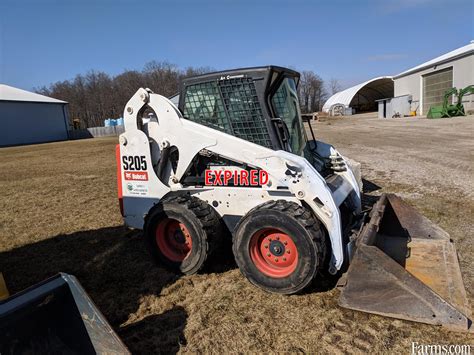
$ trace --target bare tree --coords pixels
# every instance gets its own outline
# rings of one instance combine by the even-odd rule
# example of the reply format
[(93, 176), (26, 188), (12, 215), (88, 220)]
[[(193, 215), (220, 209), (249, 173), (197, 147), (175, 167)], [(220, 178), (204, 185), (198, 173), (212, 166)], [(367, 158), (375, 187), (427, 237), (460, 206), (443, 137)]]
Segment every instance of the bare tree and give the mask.
[(79, 74), (74, 79), (54, 83), (49, 86), (35, 89), (39, 93), (69, 102), (70, 119), (79, 121), (81, 127), (102, 126), (105, 119), (121, 117), (126, 103), (139, 87), (146, 87), (164, 96), (170, 96), (178, 92), (179, 80), (183, 77), (201, 74), (211, 71), (206, 67), (194, 68), (190, 67), (181, 71), (176, 65), (165, 62), (159, 62), (153, 61), (145, 64), (143, 71), (127, 70), (113, 78), (104, 72), (90, 71), (85, 74)]
[(188, 67), (184, 70), (183, 75), (183, 77), (190, 77), (198, 75), (204, 74), (215, 71), (216, 70), (208, 66), (206, 67), (195, 67), (197, 68), (192, 67)]
[(342, 90), (342, 87), (338, 79), (334, 78), (331, 78), (329, 81), (329, 91), (331, 95), (333, 95)]
[[(111, 76), (103, 72), (93, 70), (86, 73), (77, 75), (74, 79), (57, 82), (52, 84), (48, 87), (42, 87), (35, 90), (39, 93), (69, 102), (69, 110), (71, 120), (79, 121), (79, 126), (83, 128), (97, 126), (102, 126), (105, 119), (121, 117), (126, 103), (139, 87), (147, 87), (155, 92), (168, 97), (178, 92), (180, 79), (213, 71), (208, 67), (189, 67), (182, 70), (175, 65), (167, 62), (153, 61), (144, 65), (143, 71), (127, 70), (116, 76)], [(301, 102), (302, 112), (310, 112), (319, 111), (327, 96), (323, 80), (312, 71), (303, 71), (298, 89)]]
[(312, 71), (303, 71), (301, 74), (300, 80), (298, 88), (298, 93), (300, 101), (300, 106), (303, 113), (313, 112), (320, 111), (327, 97), (327, 93), (324, 87), (324, 82), (321, 77), (316, 74)]

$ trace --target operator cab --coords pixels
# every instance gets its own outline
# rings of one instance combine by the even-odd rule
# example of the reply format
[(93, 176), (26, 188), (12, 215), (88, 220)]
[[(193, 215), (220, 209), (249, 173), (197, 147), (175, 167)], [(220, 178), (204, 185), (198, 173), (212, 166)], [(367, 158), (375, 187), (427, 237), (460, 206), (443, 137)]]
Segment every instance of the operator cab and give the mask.
[(305, 144), (304, 131), (302, 124), (297, 93), (297, 85), (300, 77), (299, 73), (289, 69), (273, 66), (241, 69), (217, 72), (184, 79), (181, 83), (180, 89), (179, 108), (185, 118), (274, 150), (285, 150), (301, 156)]

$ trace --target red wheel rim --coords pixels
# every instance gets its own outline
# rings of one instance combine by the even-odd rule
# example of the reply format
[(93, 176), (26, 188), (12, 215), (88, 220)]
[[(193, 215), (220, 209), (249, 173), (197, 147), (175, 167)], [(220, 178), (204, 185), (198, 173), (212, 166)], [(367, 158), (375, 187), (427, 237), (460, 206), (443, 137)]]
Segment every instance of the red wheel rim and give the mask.
[(267, 228), (259, 231), (252, 236), (250, 242), (249, 247), (250, 257), (257, 269), (266, 275), (275, 278), (280, 278), (287, 277), (295, 271), (298, 263), (298, 251), (294, 242), (290, 236), (276, 229), (271, 229)]
[(156, 240), (158, 247), (163, 255), (171, 261), (180, 262), (184, 260), (190, 255), (192, 248), (192, 239), (188, 230), (184, 224), (174, 219), (167, 218), (159, 222), (156, 229)]

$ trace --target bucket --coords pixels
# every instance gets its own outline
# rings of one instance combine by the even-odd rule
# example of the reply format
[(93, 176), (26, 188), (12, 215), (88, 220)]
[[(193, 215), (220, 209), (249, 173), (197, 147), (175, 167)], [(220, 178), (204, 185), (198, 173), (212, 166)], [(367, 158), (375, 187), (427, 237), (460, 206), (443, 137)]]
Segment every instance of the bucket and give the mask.
[(74, 276), (62, 273), (31, 287), (0, 302), (0, 354), (25, 353), (37, 353), (118, 354), (129, 354), (128, 350), (86, 293)]
[(455, 247), (448, 233), (422, 215), (396, 195), (384, 194), (372, 209), (370, 220), (355, 239), (355, 252), (347, 272), (340, 283), (343, 287), (339, 303), (342, 307), (402, 319), (443, 326), (451, 330), (464, 331), (472, 331), (471, 312), (462, 278)]

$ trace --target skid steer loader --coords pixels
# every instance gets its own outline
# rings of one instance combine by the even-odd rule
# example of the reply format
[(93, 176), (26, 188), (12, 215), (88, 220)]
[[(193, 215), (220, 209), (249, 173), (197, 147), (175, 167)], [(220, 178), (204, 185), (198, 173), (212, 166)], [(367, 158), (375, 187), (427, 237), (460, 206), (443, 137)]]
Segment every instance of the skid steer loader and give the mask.
[(322, 273), (336, 274), (348, 270), (342, 279), (341, 305), (352, 309), (465, 330), (471, 326), (470, 313), (454, 246), (448, 235), (393, 195), (383, 195), (373, 209), (369, 218), (364, 217), (361, 204), (361, 193), (353, 171), (345, 158), (333, 146), (316, 140), (309, 125), (309, 140), (301, 118), (297, 94), (299, 73), (285, 68), (270, 66), (218, 72), (185, 79), (181, 81), (178, 108), (167, 98), (140, 88), (125, 106), (125, 132), (120, 136), (116, 151), (119, 201), (125, 224), (142, 230), (151, 255), (162, 265), (185, 275), (198, 272), (229, 231), (232, 236), (234, 258), (241, 272), (251, 283), (267, 291), (285, 294), (300, 292)]

